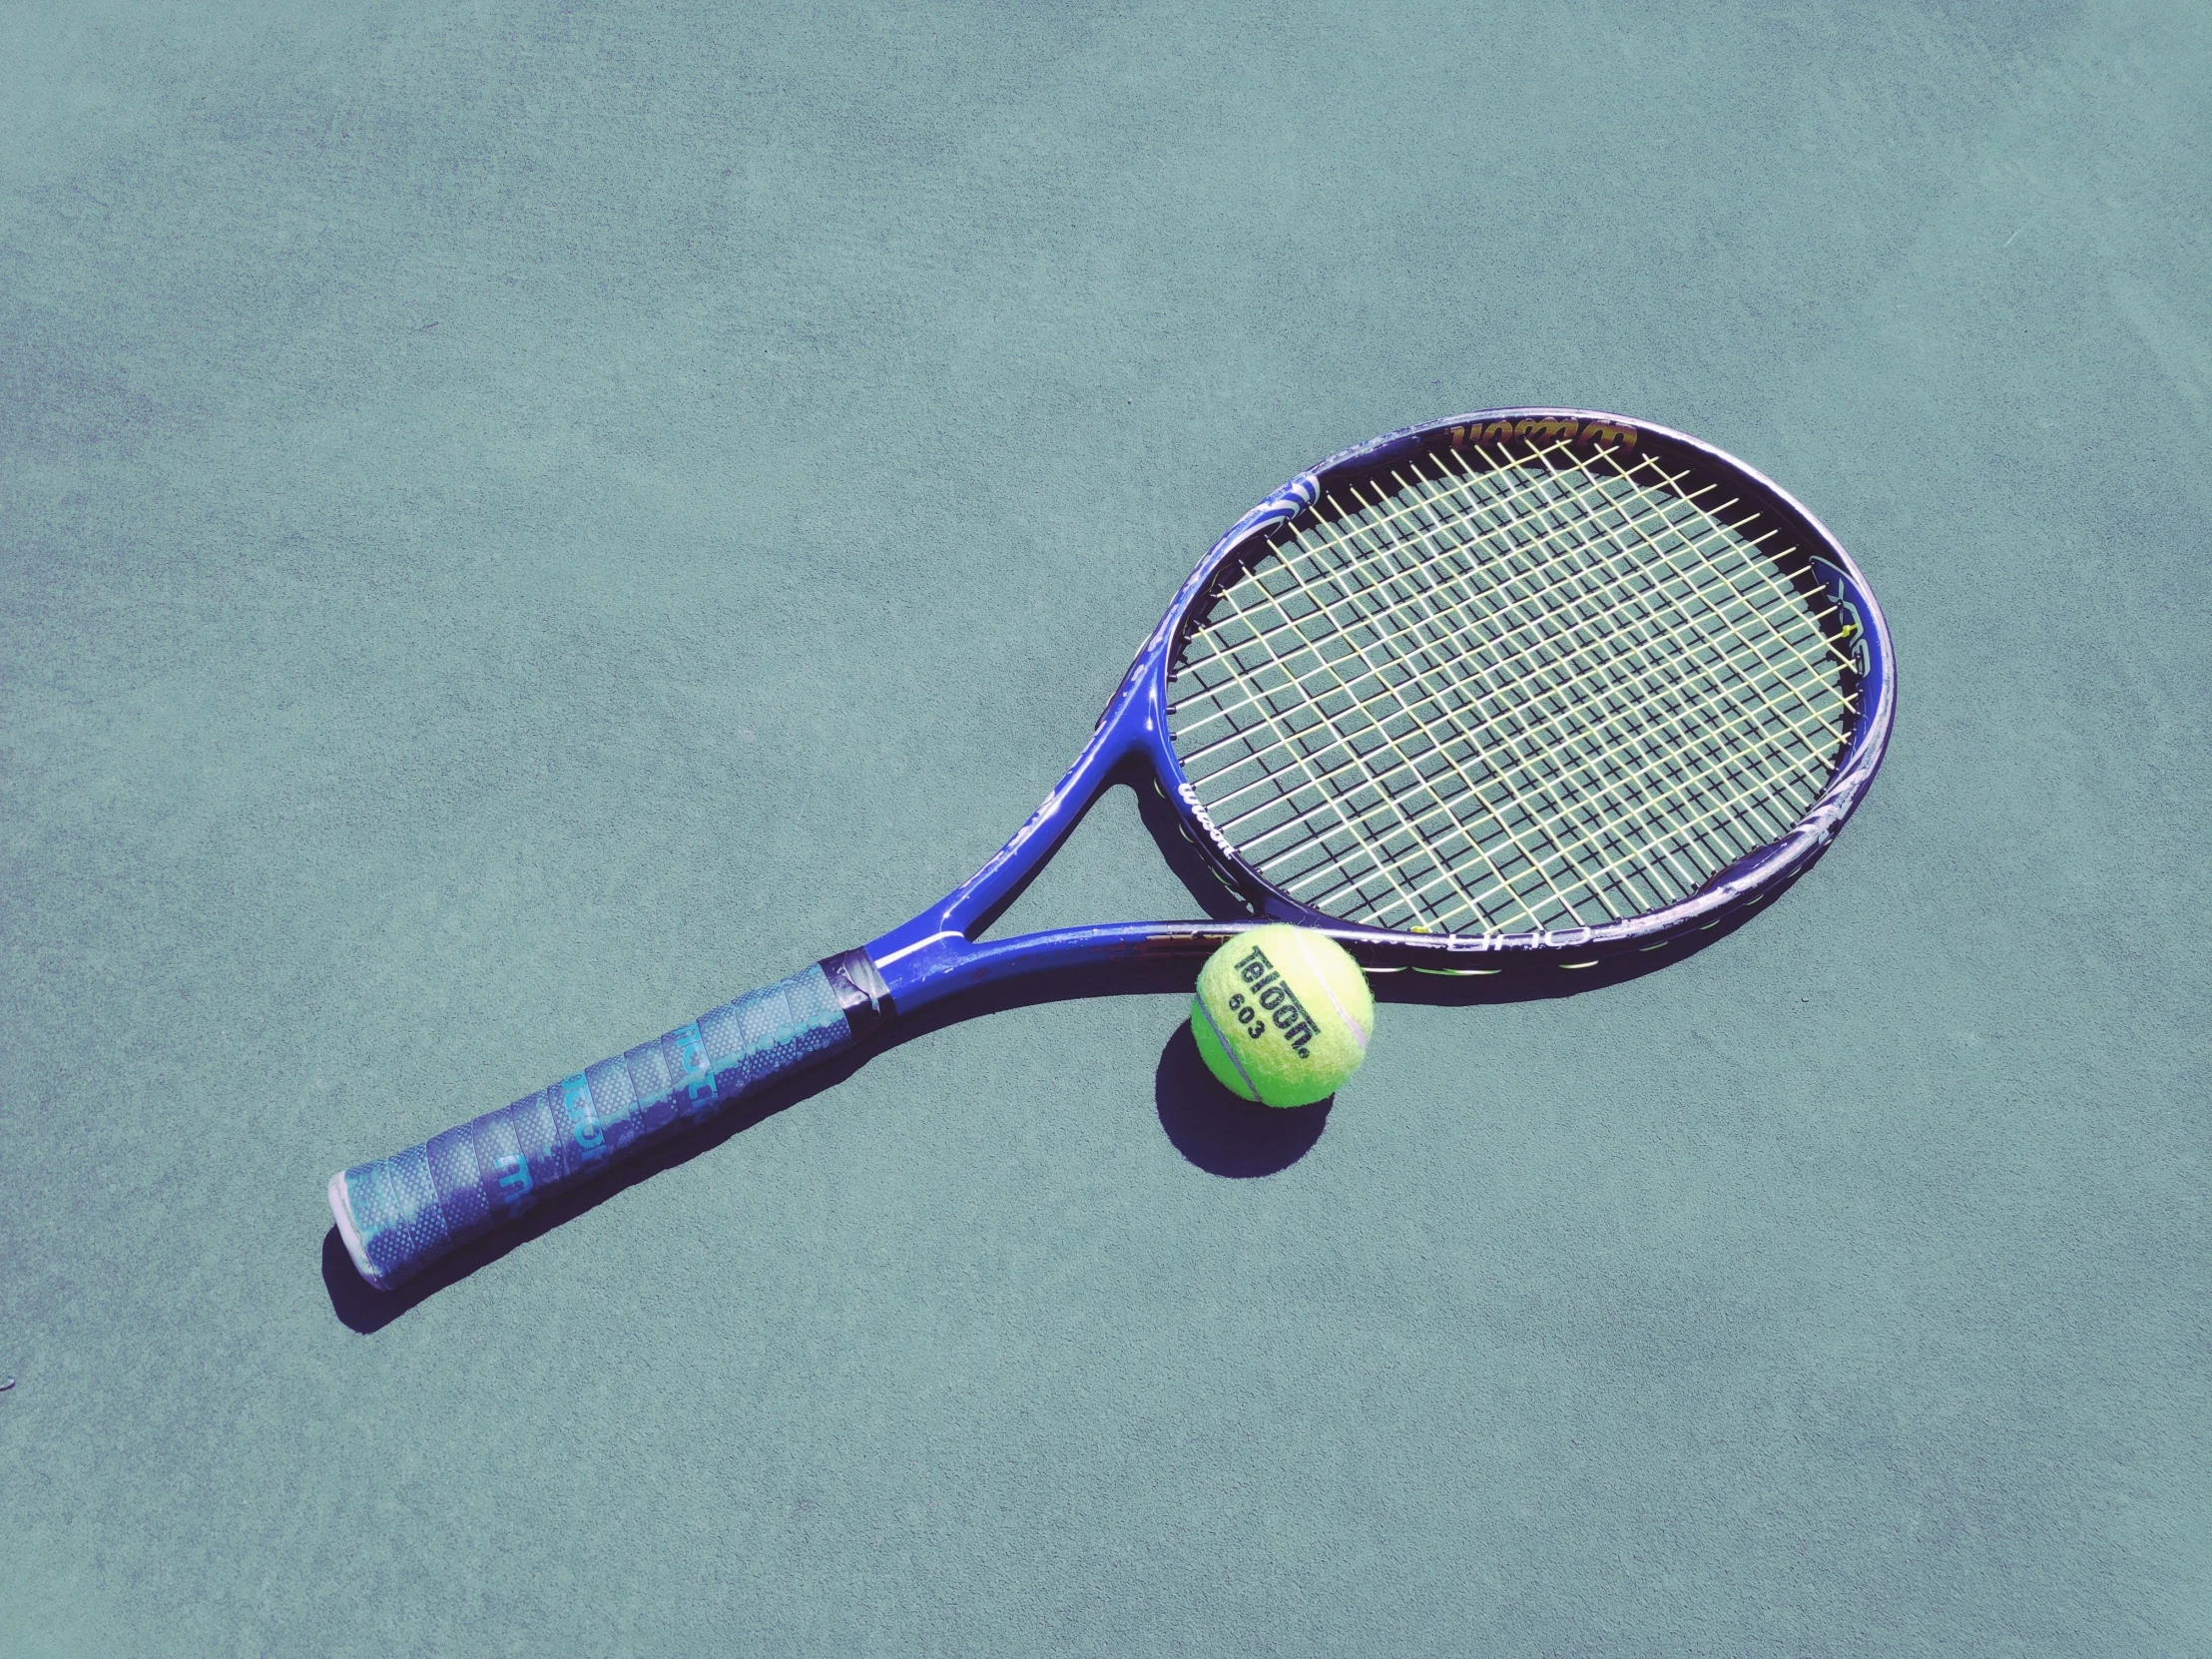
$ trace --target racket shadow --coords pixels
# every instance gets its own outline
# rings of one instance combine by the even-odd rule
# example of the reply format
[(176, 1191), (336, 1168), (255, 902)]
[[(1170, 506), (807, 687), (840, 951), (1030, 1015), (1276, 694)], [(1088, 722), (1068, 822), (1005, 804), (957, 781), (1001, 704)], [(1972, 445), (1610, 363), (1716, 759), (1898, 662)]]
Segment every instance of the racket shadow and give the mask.
[[(322, 1238), (321, 1275), (333, 1312), (346, 1328), (365, 1335), (383, 1329), (434, 1295), (642, 1182), (722, 1145), (751, 1128), (843, 1082), (874, 1056), (967, 1020), (1028, 1007), (1117, 995), (1190, 995), (1194, 964), (1169, 961), (1044, 972), (947, 998), (897, 1023), (877, 1039), (735, 1105), (712, 1120), (647, 1147), (594, 1181), (547, 1200), (514, 1224), (463, 1246), (398, 1288), (379, 1292), (360, 1280), (333, 1226)], [(1155, 1105), (1164, 1134), (1193, 1166), (1228, 1179), (1250, 1179), (1279, 1173), (1309, 1153), (1324, 1133), (1332, 1100), (1287, 1112), (1234, 1099), (1211, 1079), (1180, 1014), (1155, 1071)], [(1575, 996), (1621, 984), (1662, 968), (1727, 937), (1756, 911), (1751, 910), (1661, 949), (1578, 970), (1547, 967), (1521, 974), (1466, 976), (1407, 970), (1374, 972), (1370, 982), (1380, 1002), (1464, 1006)], [(1252, 913), (1185, 838), (1181, 825), (1146, 775), (1125, 780), (1137, 796), (1141, 819), (1169, 865), (1210, 919), (1242, 918)]]

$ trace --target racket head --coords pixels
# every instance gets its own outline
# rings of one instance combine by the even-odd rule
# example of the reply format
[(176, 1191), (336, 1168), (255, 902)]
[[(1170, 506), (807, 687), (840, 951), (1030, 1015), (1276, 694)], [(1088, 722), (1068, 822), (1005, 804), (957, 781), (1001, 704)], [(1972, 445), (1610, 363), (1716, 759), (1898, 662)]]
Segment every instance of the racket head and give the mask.
[(1890, 633), (1869, 584), (1837, 539), (1790, 494), (1738, 459), (1676, 430), (1592, 410), (1517, 408), (1478, 411), (1385, 434), (1298, 475), (1221, 537), (1178, 594), (1101, 723), (1098, 744), (1142, 746), (1200, 850), (1258, 915), (1327, 929), (1370, 964), (1485, 971), (1542, 963), (1580, 967), (1717, 926), (1782, 889), (1820, 855), (1865, 796), (1886, 751), (1897, 699)]

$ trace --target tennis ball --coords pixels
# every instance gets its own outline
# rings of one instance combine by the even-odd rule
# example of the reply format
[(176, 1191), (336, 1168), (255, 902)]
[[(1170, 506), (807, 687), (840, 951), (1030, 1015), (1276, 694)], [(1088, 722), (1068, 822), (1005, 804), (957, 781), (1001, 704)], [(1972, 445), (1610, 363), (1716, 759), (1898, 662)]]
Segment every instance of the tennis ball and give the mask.
[(1239, 934), (1210, 957), (1199, 977), (1190, 1022), (1200, 1052), (1214, 1076), (1239, 1097), (1285, 1108), (1307, 1105), (1331, 1096), (1362, 1064), (1374, 1025), (1374, 1000), (1362, 970), (1352, 956), (1328, 934), (1284, 924), (1272, 924)]

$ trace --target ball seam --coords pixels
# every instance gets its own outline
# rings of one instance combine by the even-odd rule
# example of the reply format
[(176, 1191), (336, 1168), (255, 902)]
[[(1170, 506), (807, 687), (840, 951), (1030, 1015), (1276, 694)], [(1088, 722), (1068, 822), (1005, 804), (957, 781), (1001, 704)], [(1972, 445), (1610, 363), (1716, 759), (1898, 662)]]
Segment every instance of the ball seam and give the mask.
[(1253, 1098), (1264, 1103), (1265, 1098), (1243, 1066), (1235, 1050), (1225, 1038), (1206, 1003), (1205, 997), (1201, 995), (1195, 999), (1197, 1008), (1215, 1037), (1217, 1044), (1252, 1094)]
[(1339, 1016), (1354, 1033), (1363, 1057), (1369, 1041), (1369, 1034), (1344, 1006), (1313, 956), (1304, 934), (1293, 931), (1292, 938), (1316, 980)]

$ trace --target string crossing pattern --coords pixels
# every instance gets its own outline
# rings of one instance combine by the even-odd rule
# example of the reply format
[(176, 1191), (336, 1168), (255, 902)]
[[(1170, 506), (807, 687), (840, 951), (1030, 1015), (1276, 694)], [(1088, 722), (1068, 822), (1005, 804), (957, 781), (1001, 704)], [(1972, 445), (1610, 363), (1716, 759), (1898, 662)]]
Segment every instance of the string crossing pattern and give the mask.
[(1857, 683), (1805, 556), (1739, 502), (1645, 457), (1558, 443), (1435, 451), (1333, 491), (1268, 535), (1263, 551), (1215, 594), (1185, 637), (1170, 676), (1170, 733), (1187, 777), (1211, 823), (1272, 885), (1334, 918), (1405, 931), (1492, 935), (1587, 925), (1649, 913), (1681, 899), (1797, 823), (1830, 780), (1857, 723)]

